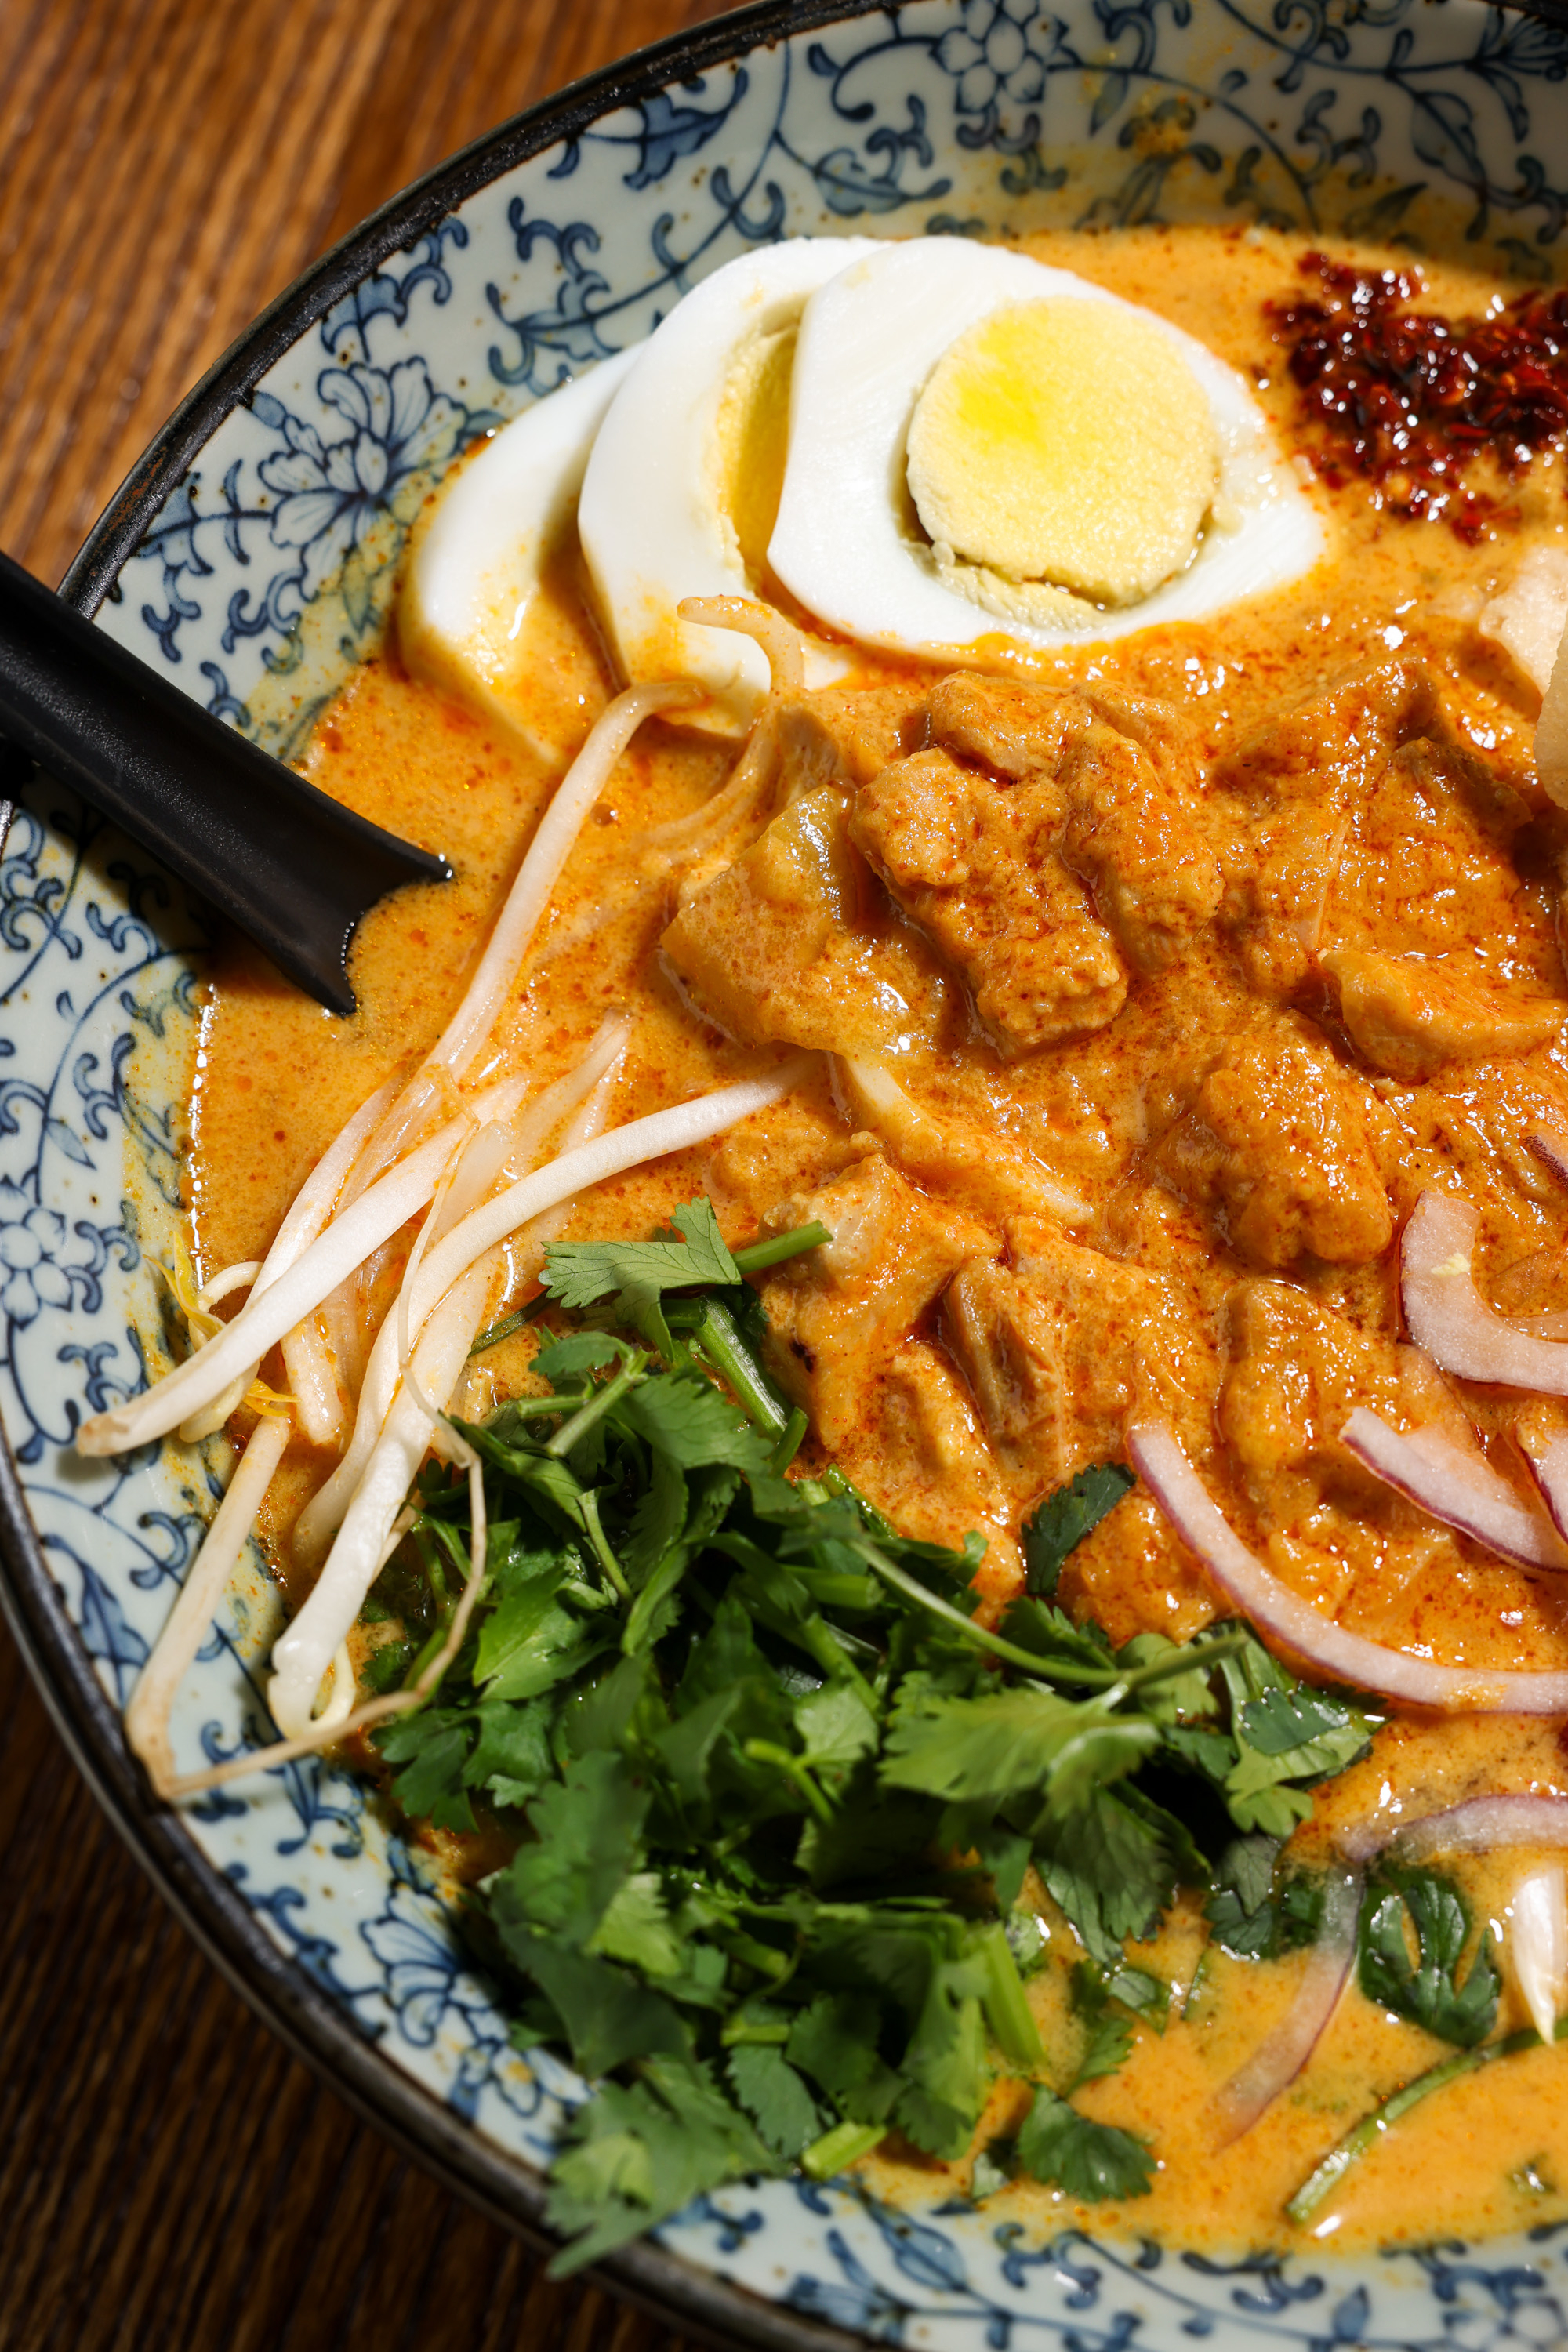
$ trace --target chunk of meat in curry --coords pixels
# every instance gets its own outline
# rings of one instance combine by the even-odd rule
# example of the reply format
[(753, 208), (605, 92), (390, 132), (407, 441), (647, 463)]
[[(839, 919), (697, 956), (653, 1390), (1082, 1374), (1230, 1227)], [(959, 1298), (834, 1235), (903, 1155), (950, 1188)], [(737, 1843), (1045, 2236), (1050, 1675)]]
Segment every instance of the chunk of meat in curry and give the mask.
[[(1345, 678), (1211, 759), (1190, 716), (1152, 697), (1095, 685), (1056, 691), (960, 673), (880, 731), (883, 762), (844, 698), (806, 698), (792, 725), (818, 745), (814, 772), (738, 862), (699, 885), (664, 940), (671, 964), (700, 1008), (746, 1039), (826, 1045), (848, 1056), (847, 1091), (883, 1133), (849, 1170), (741, 1188), (732, 1204), (761, 1224), (820, 1214), (840, 1238), (766, 1286), (782, 1379), (870, 1491), (932, 1537), (980, 1525), (993, 1539), (992, 1591), (1016, 1576), (1015, 1532), (1041, 1496), (1091, 1462), (1118, 1458), (1135, 1414), (1169, 1418), (1234, 1516), (1289, 1580), (1387, 1641), (1415, 1640), (1443, 1593), (1477, 1662), (1522, 1662), (1531, 1626), (1555, 1622), (1553, 1599), (1377, 1486), (1338, 1442), (1350, 1412), (1367, 1403), (1404, 1430), (1436, 1422), (1507, 1454), (1521, 1403), (1462, 1392), (1400, 1341), (1393, 1244), (1422, 1183), (1460, 1184), (1484, 1203), (1500, 1274), (1563, 1221), (1524, 1144), (1530, 1125), (1568, 1118), (1568, 1089), (1552, 1049), (1566, 1012), (1534, 780), (1519, 766), (1494, 772), (1463, 740), (1427, 667), (1404, 659)], [(1212, 1608), (1165, 1526), (1134, 1498), (1096, 1531), (1073, 1572), (1099, 1615), (1123, 1632), (1198, 1622)], [(977, 1185), (977, 1166), (1048, 1171), (1056, 1140), (1041, 1104), (1070, 1084), (1120, 1123), (1079, 1215), (1017, 1214), (1020, 1183)], [(811, 834), (814, 909), (775, 964), (765, 905)], [(907, 1026), (897, 1048), (876, 1044), (870, 960), (883, 989), (901, 971)], [(896, 1050), (879, 1095), (863, 1073)]]

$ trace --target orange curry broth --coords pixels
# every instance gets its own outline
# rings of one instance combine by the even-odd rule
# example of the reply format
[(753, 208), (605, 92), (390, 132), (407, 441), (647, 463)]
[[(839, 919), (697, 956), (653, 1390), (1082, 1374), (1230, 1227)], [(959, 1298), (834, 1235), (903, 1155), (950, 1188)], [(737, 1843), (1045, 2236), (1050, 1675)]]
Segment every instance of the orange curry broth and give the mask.
[[(933, 1216), (959, 1218), (978, 1249), (1003, 1250), (1007, 1213), (973, 1169), (1002, 1150), (1034, 1158), (1093, 1205), (1095, 1244), (1175, 1286), (1189, 1339), (1194, 1429), (1210, 1488), (1278, 1573), (1371, 1637), (1457, 1663), (1539, 1667), (1568, 1665), (1568, 1584), (1505, 1566), (1352, 1474), (1329, 1443), (1356, 1393), (1373, 1402), (1397, 1326), (1394, 1251), (1360, 1264), (1244, 1265), (1201, 1211), (1143, 1171), (1145, 1138), (1181, 1107), (1182, 1070), (1256, 1013), (1232, 950), (1208, 931), (1165, 979), (1139, 980), (1109, 1029), (1003, 1062), (949, 989), (898, 1075), (972, 1158), (946, 1188), (924, 1173), (915, 1188)], [(407, 1071), (448, 1015), (554, 780), (539, 757), (404, 669), (393, 646), (357, 672), (312, 737), (305, 769), (332, 796), (452, 859), (452, 886), (407, 891), (367, 917), (353, 950), (358, 1014), (335, 1022), (231, 940), (215, 970), (193, 1099), (191, 1202), (203, 1273), (261, 1254), (298, 1186), (353, 1108), (389, 1074)], [(1532, 807), (1534, 690), (1474, 634), (1474, 615), (1528, 545), (1563, 529), (1563, 473), (1543, 460), (1515, 491), (1519, 532), (1468, 550), (1445, 528), (1379, 514), (1367, 485), (1315, 494), (1330, 525), (1330, 554), (1304, 582), (1212, 620), (1030, 661), (1026, 675), (1054, 687), (1092, 678), (1164, 698), (1189, 715), (1211, 760), (1273, 715), (1365, 665), (1410, 656), (1427, 665), (1453, 726)], [(1375, 2101), (1444, 2055), (1444, 2047), (1348, 1992), (1302, 2076), (1230, 2150), (1215, 2154), (1211, 2099), (1288, 2004), (1304, 1959), (1243, 1964), (1215, 1949), (1193, 1987), (1205, 1931), (1185, 1896), (1140, 1958), (1176, 1986), (1164, 2035), (1142, 2024), (1121, 2074), (1077, 2095), (1087, 2113), (1148, 2135), (1161, 2160), (1153, 2194), (1127, 2208), (1075, 2208), (1058, 2192), (1023, 2183), (994, 2200), (996, 2218), (1136, 2231), (1211, 2252), (1297, 2242), (1281, 2207), (1333, 2141)], [(611, 1007), (629, 1006), (637, 1024), (610, 1117), (616, 1123), (778, 1060), (779, 1045), (733, 1043), (691, 1007), (658, 952), (680, 876), (634, 852), (641, 830), (698, 807), (728, 772), (729, 752), (657, 723), (645, 728), (582, 837), (498, 1034), (495, 1067), (529, 1066), (543, 1083), (569, 1068)], [(1353, 2172), (1312, 2226), (1338, 2247), (1487, 2233), (1562, 2213), (1568, 2179), (1568, 2049), (1508, 2060), (1419, 2106)], [(1396, 1222), (1428, 1181), (1462, 1188), (1483, 1212), (1479, 1279), (1510, 1313), (1568, 1307), (1568, 1201), (1520, 1149), (1531, 1125), (1568, 1123), (1568, 1063), (1558, 1045), (1420, 1087), (1375, 1082), (1388, 1118), (1379, 1168)], [(1293, 289), (1300, 242), (1268, 232), (1187, 227), (1037, 236), (1027, 248), (1166, 315), (1249, 375), (1288, 447), (1299, 443), (1295, 404), (1261, 308)], [(607, 1182), (578, 1207), (574, 1237), (648, 1233), (679, 1201), (707, 1188), (737, 1245), (767, 1213), (868, 1163), (822, 1062), (792, 1100), (722, 1141)], [(895, 1520), (951, 1541), (976, 1523), (991, 1537), (991, 1606), (1016, 1583), (1016, 1527), (1042, 1484), (998, 1468), (963, 1399), (925, 1451), (889, 1421), (888, 1383), (878, 1365), (836, 1395), (835, 1454)], [(1363, 845), (1375, 914), (1448, 896), (1452, 935), (1538, 992), (1563, 992), (1556, 942), (1558, 835), (1532, 820), (1505, 876), (1440, 823)], [(1402, 1716), (1378, 1734), (1372, 1757), (1323, 1788), (1292, 1852), (1327, 1862), (1334, 1826), (1373, 1811), (1421, 1812), (1476, 1792), (1568, 1790), (1568, 1762), (1552, 1723)], [(1145, 1496), (1134, 1492), (1073, 1556), (1061, 1592), (1121, 1640), (1147, 1625), (1185, 1639), (1216, 1613), (1217, 1597)], [(534, 646), (542, 697), (581, 702), (584, 726), (614, 687), (595, 635), (565, 583)], [(1071, 2036), (1064, 1993), (1073, 1935), (1035, 1885), (1053, 1957), (1030, 1985), (1048, 2041)], [(1479, 1919), (1505, 1924), (1510, 1889), (1539, 1855), (1457, 1864)], [(463, 1409), (479, 1412), (527, 1376), (528, 1339), (498, 1348), (470, 1372)], [(963, 2187), (968, 2166), (869, 2158), (875, 2186), (905, 2196)], [(329, 1464), (297, 1444), (268, 1532), (288, 1586), (287, 1525)], [(1481, 312), (1496, 288), (1476, 269), (1430, 263), (1425, 308)], [(1523, 1399), (1457, 1384), (1501, 1467)], [(921, 1299), (906, 1363), (952, 1391), (938, 1307)], [(935, 674), (882, 663), (852, 679), (913, 707)], [(1007, 2126), (1017, 2086), (999, 2086), (980, 2138)], [(371, 1286), (384, 1303), (413, 1227)], [(1524, 2021), (1506, 1990), (1498, 2030)], [(462, 1841), (431, 1838), (461, 1868)]]

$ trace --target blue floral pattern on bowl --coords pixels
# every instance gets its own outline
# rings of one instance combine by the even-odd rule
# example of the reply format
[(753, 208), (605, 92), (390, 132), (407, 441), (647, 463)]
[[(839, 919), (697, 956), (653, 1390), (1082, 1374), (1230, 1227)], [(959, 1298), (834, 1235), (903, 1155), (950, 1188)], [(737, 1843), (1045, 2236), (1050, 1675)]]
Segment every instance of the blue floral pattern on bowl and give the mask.
[[(1568, 207), (1568, 31), (1470, 0), (917, 0), (747, 43), (742, 24), (717, 63), (584, 121), (450, 208), (332, 302), (216, 425), (118, 574), (101, 624), (225, 717), (286, 754), (380, 633), (409, 525), (441, 469), (477, 436), (585, 366), (646, 334), (690, 283), (748, 245), (808, 231), (1013, 235), (1040, 225), (1215, 217), (1415, 239), (1462, 226), (1478, 254), (1514, 272), (1552, 268)], [(142, 856), (46, 781), (17, 814), (0, 871), (0, 1413), (63, 1619), (112, 1702), (123, 1704), (222, 1487), (223, 1440), (88, 1465), (69, 1450), (80, 1417), (141, 1387), (164, 1349), (156, 1264), (174, 1234), (202, 922)], [(1451, 2244), (1350, 2263), (1323, 2252), (1219, 2263), (1144, 2243), (1030, 2238), (1016, 2222), (962, 2205), (895, 2213), (849, 2187), (794, 2182), (736, 2189), (701, 2201), (662, 2232), (677, 2256), (805, 2318), (886, 2341), (963, 2352), (1029, 2343), (1077, 2352), (1371, 2345), (1469, 2352), (1568, 2343), (1568, 2288), (1558, 2227), (1470, 2252)], [(344, 1773), (312, 1759), (206, 1798), (189, 1815), (198, 1847), (303, 1979), (379, 2053), (524, 2164), (540, 2164), (580, 2086), (543, 2053), (521, 2055), (454, 1935), (439, 1885)], [(183, 1759), (222, 1758), (267, 1737), (258, 1674), (276, 1625), (273, 1592), (254, 1559), (237, 1580), (181, 1699), (174, 1736)]]

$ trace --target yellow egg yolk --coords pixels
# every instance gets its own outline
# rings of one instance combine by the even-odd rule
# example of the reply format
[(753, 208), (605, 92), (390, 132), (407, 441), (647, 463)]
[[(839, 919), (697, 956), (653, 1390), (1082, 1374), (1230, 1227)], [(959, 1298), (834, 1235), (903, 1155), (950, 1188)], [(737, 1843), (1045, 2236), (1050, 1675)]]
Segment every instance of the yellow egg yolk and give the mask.
[(794, 325), (749, 340), (730, 370), (721, 393), (715, 425), (716, 490), (719, 510), (731, 527), (748, 578), (757, 586), (767, 577), (766, 551), (776, 520), (787, 454), (790, 386), (797, 332)]
[(1113, 303), (1068, 297), (1004, 306), (957, 339), (938, 362), (917, 404), (909, 432), (909, 484), (922, 527), (934, 544), (1019, 583), (1044, 582), (1111, 606), (1144, 597), (1190, 562), (1215, 490), (1219, 454), (1209, 401), (1173, 339), (1159, 325)]

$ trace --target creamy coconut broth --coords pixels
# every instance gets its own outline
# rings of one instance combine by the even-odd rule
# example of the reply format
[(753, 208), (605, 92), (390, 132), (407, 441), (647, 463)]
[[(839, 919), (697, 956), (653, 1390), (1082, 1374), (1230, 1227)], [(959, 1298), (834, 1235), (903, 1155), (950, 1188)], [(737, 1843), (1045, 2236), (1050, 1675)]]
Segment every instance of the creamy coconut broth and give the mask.
[[(650, 1238), (679, 1203), (706, 1193), (731, 1247), (818, 1218), (837, 1238), (759, 1276), (773, 1378), (811, 1421), (798, 1467), (837, 1468), (902, 1532), (955, 1547), (978, 1529), (984, 1622), (1023, 1588), (1022, 1529), (1041, 1500), (1090, 1465), (1128, 1462), (1128, 1426), (1154, 1420), (1173, 1432), (1234, 1533), (1292, 1594), (1384, 1649), (1487, 1675), (1568, 1669), (1568, 1563), (1525, 1468), (1568, 1424), (1554, 1398), (1440, 1371), (1401, 1318), (1399, 1235), (1426, 1189), (1479, 1212), (1472, 1269), (1482, 1297), (1547, 1340), (1568, 1337), (1568, 1187), (1526, 1144), (1568, 1126), (1559, 906), (1567, 832), (1532, 763), (1541, 689), (1477, 621), (1533, 548), (1568, 549), (1561, 446), (1515, 479), (1473, 472), (1518, 518), (1459, 534), (1397, 511), (1386, 485), (1301, 470), (1327, 551), (1301, 579), (1205, 618), (1007, 660), (993, 641), (972, 670), (857, 650), (837, 684), (777, 698), (778, 772), (714, 839), (660, 835), (725, 784), (740, 741), (649, 719), (588, 817), (469, 1087), (524, 1072), (534, 1087), (567, 1076), (614, 1013), (633, 1025), (599, 1113), (606, 1129), (810, 1054), (781, 1098), (713, 1139), (612, 1177), (576, 1199), (570, 1239)], [(1353, 1968), (1302, 2068), (1226, 2147), (1215, 2101), (1300, 1999), (1313, 1945), (1253, 1959), (1224, 1948), (1208, 1882), (1180, 1891), (1130, 1960), (1170, 1988), (1163, 2024), (1129, 2011), (1125, 2062), (1073, 2091), (1074, 2107), (1152, 2144), (1151, 2193), (1089, 2203), (1026, 2177), (994, 2189), (997, 2218), (1118, 2228), (1215, 2252), (1329, 2238), (1348, 2248), (1494, 2231), (1560, 2216), (1568, 2187), (1568, 2051), (1535, 2046), (1479, 2068), (1411, 2110), (1300, 2223), (1284, 2208), (1356, 2119), (1459, 2047), (1365, 1995)], [(405, 892), (367, 917), (353, 950), (357, 1016), (333, 1022), (234, 943), (214, 972), (192, 1102), (190, 1196), (198, 1276), (265, 1255), (299, 1187), (373, 1089), (408, 1075), (449, 1016), (564, 762), (409, 665), (393, 640), (315, 727), (305, 772), (331, 795), (451, 859), (450, 887)], [(1377, 1718), (1369, 1753), (1318, 1784), (1275, 1876), (1342, 1877), (1397, 1825), (1481, 1796), (1568, 1796), (1561, 1717), (1426, 1708), (1359, 1692)], [(1274, 234), (1196, 228), (1041, 236), (1024, 249), (1173, 321), (1246, 377), (1286, 453), (1319, 450), (1264, 306), (1300, 297), (1301, 246)], [(1122, 1644), (1142, 1633), (1183, 1642), (1238, 1613), (1143, 1479), (1069, 1553), (1055, 1599)], [(1432, 1429), (1500, 1480), (1552, 1564), (1510, 1562), (1374, 1475), (1342, 1441), (1358, 1406), (1399, 1433)], [(521, 642), (509, 692), (539, 739), (576, 744), (619, 685), (568, 544)], [(1510, 1958), (1518, 1885), (1561, 1857), (1545, 1831), (1536, 1843), (1433, 1858), (1469, 1906), (1460, 1983), (1486, 1936), (1501, 1978), (1492, 2040), (1530, 2025)], [(1025, 1984), (1058, 2087), (1072, 2078), (1085, 2027), (1071, 2003), (1076, 1933), (1032, 1867), (1019, 1896), (1045, 1941)], [(1003, 2071), (965, 2156), (942, 2162), (895, 2132), (863, 2159), (879, 2192), (923, 2199), (966, 2189), (976, 2152), (1018, 2130), (1029, 2089)], [(321, 1325), (350, 1402), (420, 1227), (411, 1217), (371, 1259)], [(291, 1608), (312, 1588), (289, 1531), (339, 1456), (292, 1430), (261, 1528)], [(451, 1405), (468, 1423), (530, 1390), (540, 1325), (526, 1325), (471, 1360)], [(481, 1807), (474, 1832), (421, 1832), (454, 1874), (479, 1879), (517, 1844), (521, 1816)], [(1484, 273), (1428, 260), (1413, 309), (1479, 317), (1500, 298)], [(537, 1294), (538, 1246), (504, 1251), (483, 1315), (491, 1325)], [(384, 1614), (349, 1640), (360, 1675), (387, 1636)], [(1038, 946), (1077, 925), (1072, 971)]]

